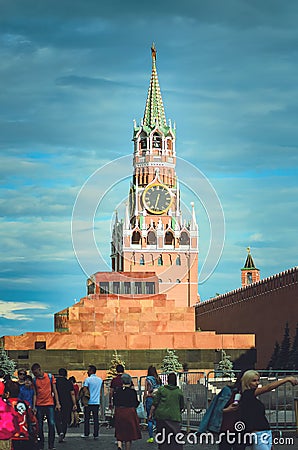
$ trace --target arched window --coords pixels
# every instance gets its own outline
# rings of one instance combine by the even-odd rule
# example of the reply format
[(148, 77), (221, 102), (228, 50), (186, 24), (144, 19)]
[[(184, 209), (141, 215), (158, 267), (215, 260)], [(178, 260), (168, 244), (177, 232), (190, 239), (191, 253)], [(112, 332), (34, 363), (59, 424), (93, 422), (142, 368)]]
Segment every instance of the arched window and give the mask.
[(251, 272), (247, 272), (247, 283), (250, 284), (253, 282), (252, 277), (252, 273)]
[(180, 279), (176, 279), (176, 283), (179, 283), (177, 284), (181, 283), (181, 280)]
[(165, 236), (165, 245), (172, 245), (174, 241), (174, 237), (172, 232), (170, 231), (166, 231)]
[(189, 245), (190, 241), (189, 235), (186, 231), (182, 231), (180, 237), (180, 245)]
[(161, 253), (158, 258), (158, 265), (161, 266), (163, 265), (163, 259)]
[(171, 254), (167, 255), (169, 256), (169, 265), (172, 265), (172, 255)]
[(154, 133), (153, 138), (153, 147), (156, 148), (162, 148), (162, 138), (158, 133)]
[(156, 245), (157, 241), (156, 233), (152, 230), (151, 229), (148, 233), (147, 238), (147, 244), (150, 245)]
[(180, 266), (181, 264), (181, 259), (180, 255), (177, 255), (176, 260), (176, 265)]
[(140, 258), (140, 265), (145, 265), (145, 261), (143, 253)]
[(141, 235), (139, 231), (134, 231), (132, 235), (132, 244), (139, 244), (141, 239)]

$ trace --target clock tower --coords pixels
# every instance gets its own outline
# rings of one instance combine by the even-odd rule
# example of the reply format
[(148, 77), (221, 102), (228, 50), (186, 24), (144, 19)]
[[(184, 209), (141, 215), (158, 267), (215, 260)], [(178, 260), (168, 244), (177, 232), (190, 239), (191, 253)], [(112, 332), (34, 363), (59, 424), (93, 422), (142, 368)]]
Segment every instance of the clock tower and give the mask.
[(114, 226), (111, 247), (112, 270), (119, 272), (155, 272), (158, 277), (160, 293), (168, 293), (171, 298), (175, 298), (176, 306), (191, 306), (198, 301), (198, 229), (193, 204), (190, 218), (187, 222), (182, 217), (180, 205), (180, 196), (179, 181), (175, 171), (176, 161), (176, 128), (171, 122), (166, 120), (156, 67), (156, 50), (154, 44), (151, 49), (152, 57), (152, 70), (149, 89), (143, 118), (138, 126), (134, 120), (133, 137), (134, 146), (133, 163), (133, 175), (129, 193), (124, 221), (119, 221), (117, 215)]

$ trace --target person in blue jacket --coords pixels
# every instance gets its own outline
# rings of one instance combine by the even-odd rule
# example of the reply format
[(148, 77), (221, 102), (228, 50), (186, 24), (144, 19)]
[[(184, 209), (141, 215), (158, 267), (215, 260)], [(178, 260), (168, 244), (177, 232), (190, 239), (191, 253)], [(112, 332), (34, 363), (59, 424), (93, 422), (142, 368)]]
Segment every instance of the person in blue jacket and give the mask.
[(217, 439), (219, 450), (244, 450), (245, 446), (241, 443), (241, 436), (234, 427), (236, 423), (241, 420), (239, 406), (238, 402), (235, 402), (235, 395), (241, 393), (241, 376), (239, 376), (233, 386), (226, 386), (214, 397), (207, 410), (199, 426), (198, 432), (203, 433), (210, 432), (218, 434)]

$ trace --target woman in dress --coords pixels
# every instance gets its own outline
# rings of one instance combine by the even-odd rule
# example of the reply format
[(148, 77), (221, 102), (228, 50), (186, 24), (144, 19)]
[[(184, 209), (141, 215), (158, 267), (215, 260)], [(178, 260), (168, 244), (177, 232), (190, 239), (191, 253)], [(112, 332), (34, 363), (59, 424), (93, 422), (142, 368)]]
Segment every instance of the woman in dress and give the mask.
[(153, 397), (158, 388), (162, 385), (161, 380), (157, 373), (156, 368), (152, 365), (148, 367), (147, 377), (146, 377), (144, 395), (143, 400), (148, 420), (148, 429), (149, 437), (147, 443), (154, 443), (153, 432), (153, 428), (155, 424), (155, 419), (149, 419), (150, 412), (153, 401)]
[(141, 439), (141, 433), (139, 424), (139, 420), (137, 416), (136, 409), (139, 403), (135, 389), (131, 387), (132, 383), (131, 375), (125, 373), (121, 375), (123, 386), (116, 391), (114, 396), (115, 416), (115, 434), (118, 444), (118, 450), (122, 450), (122, 443), (125, 442), (125, 450), (130, 450), (132, 441)]
[[(241, 420), (245, 423), (245, 428), (244, 443), (246, 439), (246, 445), (251, 445), (251, 450), (271, 450), (272, 446), (272, 434), (269, 423), (266, 417), (264, 404), (257, 398), (258, 396), (271, 391), (288, 382), (292, 384), (293, 386), (298, 384), (297, 378), (290, 376), (284, 378), (270, 383), (264, 386), (259, 386), (260, 376), (258, 372), (254, 370), (248, 370), (243, 375), (241, 379), (242, 391), (242, 396), (240, 404), (241, 412)], [(252, 439), (248, 442), (247, 440), (251, 435)]]

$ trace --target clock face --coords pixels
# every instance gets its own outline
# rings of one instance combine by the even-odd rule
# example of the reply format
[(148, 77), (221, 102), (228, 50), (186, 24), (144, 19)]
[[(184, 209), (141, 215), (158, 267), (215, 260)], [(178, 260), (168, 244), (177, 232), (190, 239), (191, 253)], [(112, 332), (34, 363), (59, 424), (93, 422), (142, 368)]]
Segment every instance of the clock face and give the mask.
[(147, 210), (153, 214), (162, 214), (168, 210), (172, 202), (172, 198), (169, 189), (165, 186), (159, 184), (155, 184), (147, 187), (144, 191), (142, 198), (145, 206)]

